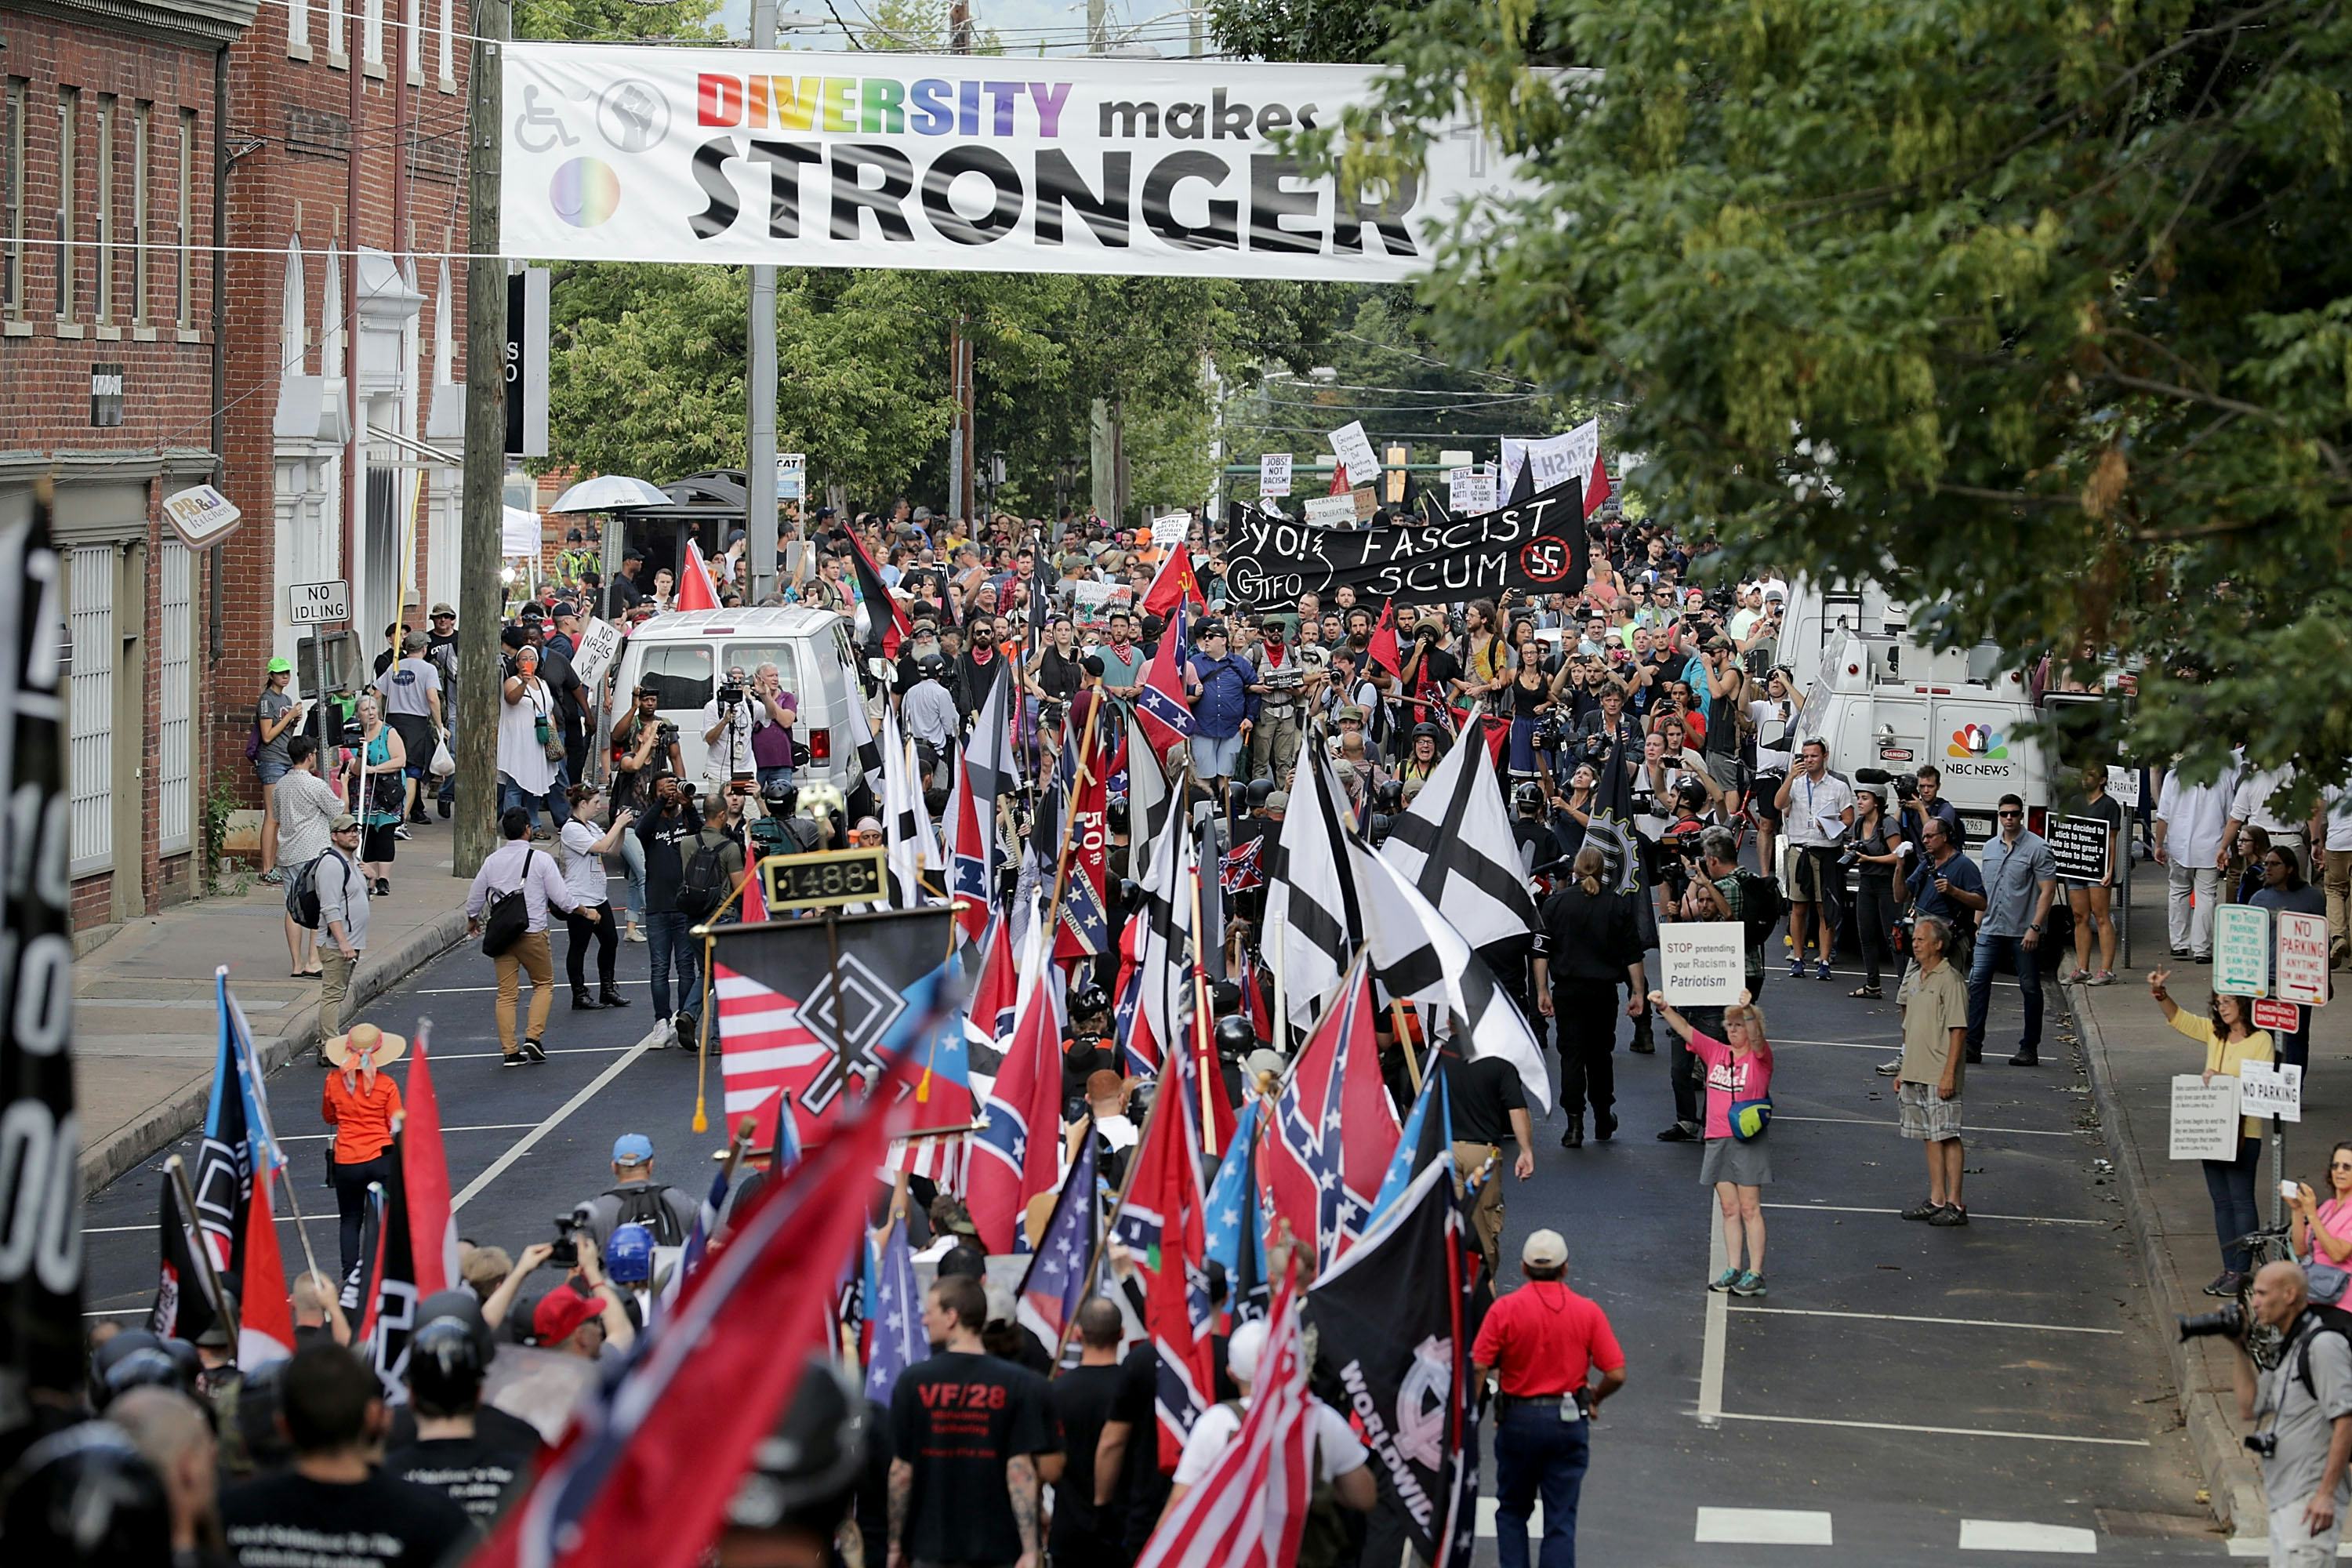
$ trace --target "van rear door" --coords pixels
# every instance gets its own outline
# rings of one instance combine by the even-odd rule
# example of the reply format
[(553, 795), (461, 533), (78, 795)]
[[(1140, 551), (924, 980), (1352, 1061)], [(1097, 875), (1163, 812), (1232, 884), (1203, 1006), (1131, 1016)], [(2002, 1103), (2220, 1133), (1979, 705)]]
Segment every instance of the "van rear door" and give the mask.
[(1942, 771), (1944, 798), (1949, 799), (1960, 815), (1970, 843), (1980, 843), (1997, 830), (1996, 805), (2002, 795), (2015, 792), (2032, 806), (2046, 806), (2046, 800), (2037, 800), (2027, 765), (2030, 753), (2015, 731), (2031, 714), (2022, 704), (1961, 695), (1934, 697), (1928, 732), (1929, 759)]
[(643, 645), (642, 658), (636, 672), (636, 687), (656, 692), (660, 718), (679, 727), (678, 747), (688, 780), (699, 778), (705, 752), (699, 719), (704, 706), (711, 700), (715, 687), (715, 648), (710, 641), (650, 641)]

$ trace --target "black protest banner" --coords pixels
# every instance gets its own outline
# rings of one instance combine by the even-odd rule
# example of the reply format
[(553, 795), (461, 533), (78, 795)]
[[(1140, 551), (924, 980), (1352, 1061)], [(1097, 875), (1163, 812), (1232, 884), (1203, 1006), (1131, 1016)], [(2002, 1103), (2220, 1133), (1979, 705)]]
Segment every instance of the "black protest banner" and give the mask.
[(2099, 884), (2110, 875), (2112, 865), (2112, 828), (2106, 821), (2098, 818), (2069, 816), (2053, 818), (2047, 840), (2059, 875), (2089, 884)]
[(9, 869), (0, 905), (0, 1109), (8, 1131), (6, 1158), (0, 1158), (0, 1435), (31, 1420), (33, 1393), (71, 1393), (83, 1383), (82, 1210), (71, 1042), (73, 984), (68, 875), (69, 801), (63, 783), (60, 681), (63, 645), (59, 560), (50, 538), (47, 482), (32, 502), (0, 500), (0, 782), (8, 793), (0, 818), (0, 865)]
[(1332, 529), (1272, 517), (1238, 502), (1230, 508), (1224, 577), (1230, 607), (1264, 612), (1294, 605), (1302, 593), (1316, 592), (1328, 603), (1338, 586), (1351, 585), (1361, 602), (1392, 600), (1402, 605), (1494, 597), (1511, 588), (1526, 594), (1576, 593), (1584, 585), (1588, 544), (1580, 476), (1496, 510), (1440, 522), (1404, 522), (1361, 530)]

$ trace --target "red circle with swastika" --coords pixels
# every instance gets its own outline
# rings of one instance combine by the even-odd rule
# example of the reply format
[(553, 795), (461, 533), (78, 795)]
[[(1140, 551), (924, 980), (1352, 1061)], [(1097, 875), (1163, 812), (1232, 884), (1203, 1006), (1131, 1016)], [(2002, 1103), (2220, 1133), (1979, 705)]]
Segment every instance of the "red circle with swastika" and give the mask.
[(1522, 573), (1536, 583), (1561, 582), (1568, 574), (1573, 560), (1567, 542), (1557, 538), (1540, 537), (1530, 541), (1520, 549), (1518, 559)]

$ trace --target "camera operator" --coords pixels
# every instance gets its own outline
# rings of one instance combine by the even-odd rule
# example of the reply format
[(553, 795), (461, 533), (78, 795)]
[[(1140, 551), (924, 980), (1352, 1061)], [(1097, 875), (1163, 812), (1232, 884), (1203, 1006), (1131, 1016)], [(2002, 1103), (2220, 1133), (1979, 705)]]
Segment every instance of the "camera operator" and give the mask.
[(1632, 781), (1643, 755), (1644, 740), (1635, 721), (1627, 712), (1627, 689), (1622, 681), (1612, 680), (1601, 687), (1599, 710), (1584, 717), (1578, 726), (1576, 758), (1595, 769), (1594, 812), (1611, 812), (1626, 821), (1632, 818)]
[[(2342, 1331), (2324, 1321), (2309, 1302), (2307, 1278), (2301, 1264), (2287, 1259), (2266, 1264), (2257, 1272), (2250, 1296), (2251, 1312), (2233, 1306), (2180, 1322), (2182, 1336), (2221, 1332), (2231, 1335), (2240, 1420), (2266, 1426), (2244, 1438), (2245, 1446), (2260, 1458), (2267, 1509), (2270, 1563), (2276, 1568), (2318, 1568), (2336, 1560), (2345, 1509), (2352, 1497), (2346, 1464), (2352, 1452), (2352, 1346)], [(2284, 1342), (2273, 1369), (2260, 1372), (2248, 1352), (2244, 1334), (2253, 1321), (2279, 1331)]]
[(739, 773), (748, 776), (753, 773), (751, 741), (755, 711), (745, 670), (740, 666), (730, 667), (710, 700), (703, 706), (698, 721), (706, 751), (701, 778), (709, 794)]

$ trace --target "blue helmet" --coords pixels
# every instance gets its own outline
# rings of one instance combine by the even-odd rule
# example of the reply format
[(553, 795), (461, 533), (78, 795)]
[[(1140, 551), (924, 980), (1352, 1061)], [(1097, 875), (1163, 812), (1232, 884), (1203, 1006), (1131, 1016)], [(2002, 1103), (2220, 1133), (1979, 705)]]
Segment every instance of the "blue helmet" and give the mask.
[(611, 1279), (617, 1284), (640, 1284), (651, 1281), (653, 1237), (649, 1229), (642, 1224), (631, 1223), (616, 1226), (612, 1233), (604, 1253), (604, 1266)]

